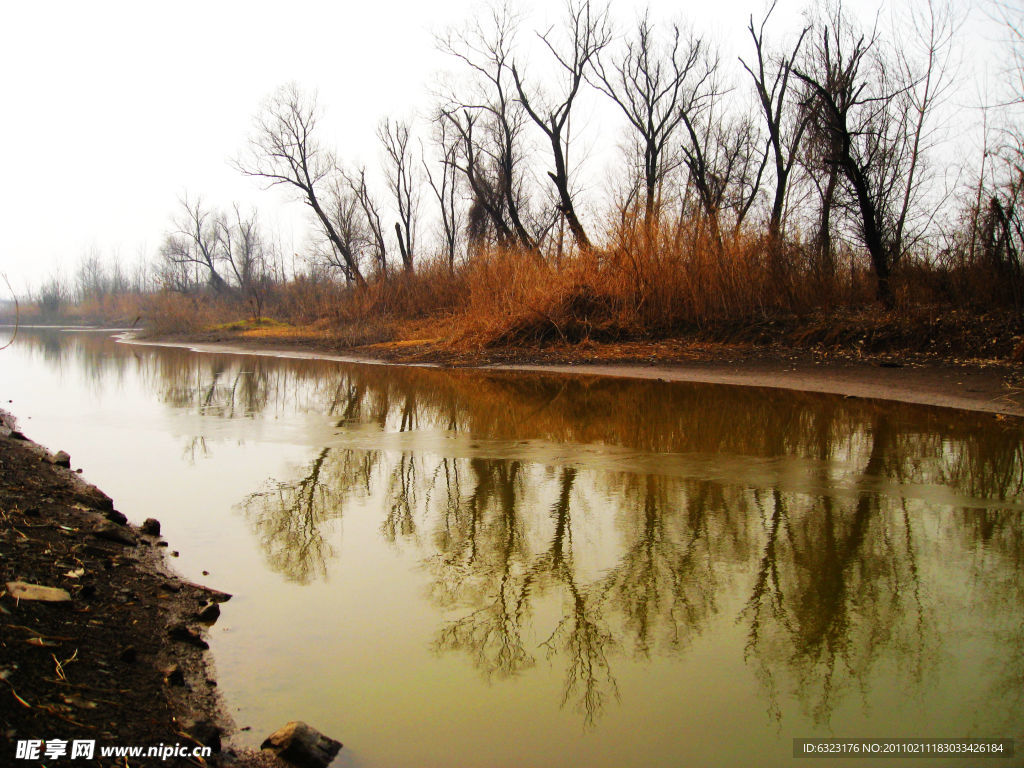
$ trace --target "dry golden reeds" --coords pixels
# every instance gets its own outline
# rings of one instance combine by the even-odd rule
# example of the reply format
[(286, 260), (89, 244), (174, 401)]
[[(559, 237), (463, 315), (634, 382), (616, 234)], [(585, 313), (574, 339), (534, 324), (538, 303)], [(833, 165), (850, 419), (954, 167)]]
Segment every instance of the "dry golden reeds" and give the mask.
[[(355, 288), (317, 275), (301, 275), (266, 288), (264, 314), (288, 324), (287, 334), (330, 339), (339, 346), (428, 339), (456, 350), (593, 341), (645, 340), (683, 334), (708, 340), (760, 340), (780, 331), (795, 343), (833, 338), (821, 324), (874, 305), (874, 280), (864, 254), (849, 246), (823, 257), (817, 244), (795, 237), (777, 243), (755, 228), (717, 233), (700, 217), (644, 223), (642, 216), (624, 217), (610, 227), (601, 248), (563, 253), (555, 260), (535, 251), (493, 246), (475, 249), (472, 258), (454, 268), (444, 261), (420, 261), (416, 272), (392, 271)], [(232, 292), (183, 294), (165, 291), (143, 296), (108, 296), (99, 304), (80, 305), (74, 310), (81, 319), (142, 316), (149, 330), (158, 334), (190, 334), (252, 316), (242, 299)], [(982, 308), (993, 293), (996, 274), (983, 263), (952, 254), (942, 258), (905, 258), (892, 278), (897, 309), (915, 327), (918, 307), (942, 305)], [(857, 320), (847, 335), (861, 333)]]

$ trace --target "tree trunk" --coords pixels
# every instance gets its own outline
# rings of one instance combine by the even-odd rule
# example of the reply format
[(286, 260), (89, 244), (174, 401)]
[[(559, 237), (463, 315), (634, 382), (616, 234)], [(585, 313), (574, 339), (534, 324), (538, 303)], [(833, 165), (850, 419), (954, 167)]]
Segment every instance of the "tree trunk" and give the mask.
[(403, 238), (403, 234), (401, 224), (396, 221), (395, 226), (396, 234), (405, 271), (409, 273), (413, 273), (413, 268), (412, 257), (408, 250), (405, 242)]

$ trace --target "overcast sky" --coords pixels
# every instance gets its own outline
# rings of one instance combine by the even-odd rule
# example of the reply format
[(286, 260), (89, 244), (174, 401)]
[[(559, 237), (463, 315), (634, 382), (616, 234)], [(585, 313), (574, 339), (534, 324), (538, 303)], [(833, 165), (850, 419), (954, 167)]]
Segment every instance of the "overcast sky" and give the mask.
[[(181, 195), (200, 195), (219, 207), (236, 200), (257, 204), (269, 225), (279, 229), (287, 246), (302, 247), (302, 207), (240, 176), (227, 162), (243, 147), (259, 103), (278, 86), (290, 80), (317, 92), (325, 115), (323, 140), (348, 161), (377, 165), (374, 131), (382, 116), (406, 117), (426, 108), (440, 72), (454, 65), (435, 50), (434, 34), (464, 23), (482, 4), (468, 0), (342, 2), (237, 0), (179, 0), (175, 3), (54, 1), (6, 3), (0, 28), (0, 80), (3, 97), (0, 143), (5, 155), (0, 191), (0, 267), (20, 294), (57, 270), (72, 272), (82, 254), (93, 248), (131, 264), (140, 253), (155, 253)], [(613, 0), (613, 15), (626, 21), (648, 4), (655, 19), (680, 18), (731, 48), (731, 57), (743, 51), (746, 18), (765, 9), (763, 1), (719, 0), (698, 2)], [(806, 1), (780, 0), (775, 28), (793, 28)], [(870, 17), (880, 0), (848, 0), (847, 5)]]

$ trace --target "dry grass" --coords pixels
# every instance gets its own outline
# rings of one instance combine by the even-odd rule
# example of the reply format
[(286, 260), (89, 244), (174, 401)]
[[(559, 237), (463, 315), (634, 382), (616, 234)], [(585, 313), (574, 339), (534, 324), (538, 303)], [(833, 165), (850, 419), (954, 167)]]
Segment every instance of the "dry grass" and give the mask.
[(150, 302), (150, 297), (132, 293), (108, 294), (100, 298), (95, 298), (76, 304), (63, 304), (56, 313), (43, 311), (36, 302), (21, 301), (17, 317), (4, 318), (12, 322), (16, 320), (22, 324), (107, 325), (130, 326), (139, 322), (146, 312), (145, 308)]
[(481, 254), (465, 271), (466, 300), (453, 322), (449, 338), (453, 344), (479, 347), (540, 344), (548, 342), (613, 341), (658, 337), (749, 324), (780, 313), (805, 313), (818, 305), (823, 294), (832, 297), (831, 301), (850, 300), (857, 291), (834, 280), (829, 292), (820, 290), (799, 248), (770, 249), (764, 240), (740, 233), (715, 242), (703, 228), (697, 226), (668, 233), (627, 226), (614, 232), (610, 248), (570, 257), (557, 266), (528, 254), (498, 250)]
[[(943, 348), (978, 345), (1002, 358), (1024, 348), (1019, 310), (989, 306), (997, 278), (984, 265), (954, 258), (906, 260), (892, 277), (898, 307), (883, 313), (874, 301), (874, 281), (865, 255), (851, 249), (837, 253), (828, 268), (820, 264), (815, 249), (798, 241), (773, 246), (761, 233), (742, 231), (714, 238), (702, 220), (667, 223), (649, 228), (628, 220), (611, 227), (604, 248), (564, 256), (558, 263), (537, 253), (499, 248), (484, 249), (453, 272), (443, 263), (422, 263), (414, 274), (395, 272), (357, 289), (327, 279), (302, 276), (271, 288), (265, 298), (264, 318), (254, 319), (239, 298), (216, 294), (186, 295), (163, 292), (103, 307), (78, 308), (84, 314), (142, 316), (148, 330), (156, 334), (226, 333), (257, 340), (314, 341), (337, 347), (373, 346), (384, 351), (425, 345), (457, 352), (513, 347), (686, 338), (693, 340), (848, 347)], [(986, 338), (993, 323), (1003, 329)]]
[(168, 291), (163, 291), (149, 296), (143, 307), (143, 317), (147, 331), (159, 335), (196, 333), (207, 329), (219, 323), (228, 322), (231, 318), (227, 307), (213, 296), (189, 296)]

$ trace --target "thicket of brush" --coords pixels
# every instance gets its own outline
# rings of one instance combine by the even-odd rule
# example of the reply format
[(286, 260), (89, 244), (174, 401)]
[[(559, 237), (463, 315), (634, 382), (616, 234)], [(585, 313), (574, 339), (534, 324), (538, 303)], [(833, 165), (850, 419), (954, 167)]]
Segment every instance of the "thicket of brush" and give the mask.
[(418, 269), (373, 276), (363, 285), (346, 284), (316, 270), (279, 280), (266, 279), (246, 292), (232, 285), (199, 287), (185, 291), (81, 281), (74, 291), (53, 283), (21, 309), (20, 322), (99, 323), (141, 327), (156, 335), (198, 334), (213, 329), (242, 329), (279, 337), (314, 337), (337, 346), (396, 341), (428, 341), (461, 350), (566, 342), (647, 340), (678, 336), (709, 340), (853, 347), (870, 337), (880, 350), (940, 350), (948, 354), (1012, 358), (1024, 351), (1024, 267), (1016, 252), (980, 235), (953, 237), (947, 250), (906, 256), (892, 271), (893, 306), (886, 308), (877, 300), (876, 279), (864, 250), (845, 245), (823, 257), (818, 241), (773, 241), (766, 230), (747, 227), (714, 239), (702, 219), (648, 227), (639, 214), (621, 218), (606, 236), (607, 245), (582, 252), (575, 248), (557, 260), (552, 254), (507, 247), (483, 247), (453, 266), (443, 259), (422, 262)]
[(774, 246), (766, 234), (736, 233), (714, 243), (696, 222), (691, 229), (647, 228), (638, 222), (617, 227), (609, 236), (610, 246), (563, 257), (559, 263), (529, 251), (489, 247), (453, 269), (439, 260), (356, 287), (309, 275), (264, 285), (259, 316), (239, 291), (207, 289), (189, 294), (164, 290), (103, 304), (79, 304), (80, 318), (142, 315), (146, 329), (155, 334), (195, 334), (248, 318), (245, 328), (258, 333), (261, 317), (271, 336), (320, 336), (329, 343), (354, 345), (403, 340), (437, 342), (456, 350), (593, 341), (615, 342), (679, 336), (711, 340), (854, 346), (869, 332), (881, 349), (941, 349), (949, 353), (1012, 357), (1024, 335), (1020, 298), (1024, 276), (1017, 262), (1006, 264), (963, 249), (904, 261), (892, 272), (893, 306), (887, 309), (876, 300), (876, 279), (863, 252), (848, 247), (824, 264), (814, 243), (790, 242)]
[[(355, 290), (340, 298), (337, 316), (348, 327), (371, 326), (383, 316), (391, 318), (392, 338), (439, 338), (456, 348), (532, 345), (561, 342), (646, 340), (677, 336), (728, 341), (853, 344), (863, 328), (886, 326), (893, 348), (924, 348), (936, 345), (936, 336), (999, 339), (989, 351), (1003, 357), (1016, 348), (1024, 331), (1019, 295), (1024, 282), (1019, 263), (1007, 266), (958, 253), (929, 258), (907, 259), (892, 273), (893, 305), (889, 309), (876, 301), (876, 280), (862, 251), (844, 249), (825, 268), (812, 244), (793, 242), (774, 246), (766, 234), (737, 233), (716, 244), (699, 228), (671, 235), (637, 226), (617, 229), (610, 247), (572, 256), (559, 263), (517, 250), (489, 249), (451, 275), (432, 273), (403, 276), (401, 283), (376, 283), (371, 291)], [(438, 282), (451, 289), (439, 292)]]

